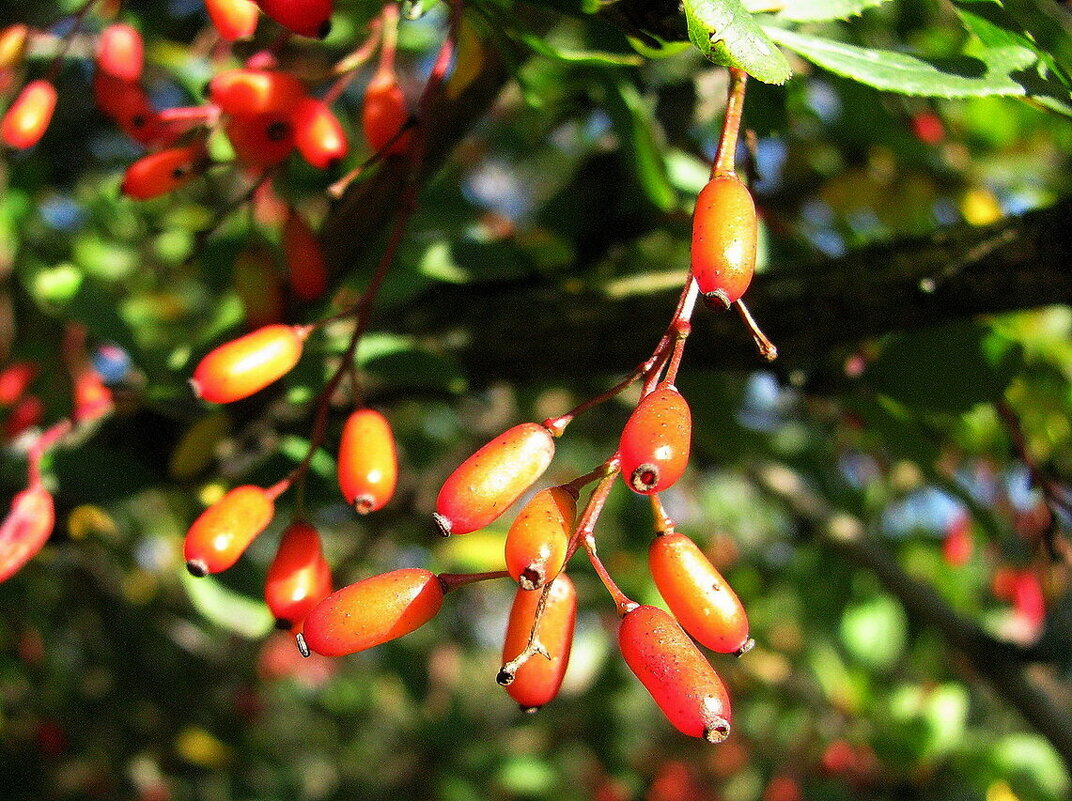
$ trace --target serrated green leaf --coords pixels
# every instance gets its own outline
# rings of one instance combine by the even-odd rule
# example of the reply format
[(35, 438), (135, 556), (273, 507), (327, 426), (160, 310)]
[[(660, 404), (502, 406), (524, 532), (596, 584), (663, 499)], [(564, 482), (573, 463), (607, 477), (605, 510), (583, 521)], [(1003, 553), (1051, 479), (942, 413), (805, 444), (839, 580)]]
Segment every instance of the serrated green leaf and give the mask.
[(792, 75), (791, 70), (785, 57), (739, 0), (683, 0), (690, 39), (710, 61), (723, 66), (735, 67), (766, 83), (782, 84)]
[[(783, 7), (774, 12), (777, 18), (795, 22), (812, 22), (844, 19), (861, 14), (865, 10), (882, 4), (888, 0), (787, 0)], [(744, 6), (752, 13), (772, 11), (770, 0), (745, 0)]]
[(899, 52), (871, 49), (765, 25), (764, 30), (778, 43), (792, 50), (813, 63), (838, 75), (882, 90), (908, 95), (953, 98), (994, 96), (1027, 96), (1032, 78), (1029, 71), (1037, 63), (1037, 55), (1029, 50), (1016, 46), (987, 49), (981, 58), (964, 56), (948, 59), (926, 59)]
[(600, 66), (638, 66), (643, 63), (643, 58), (635, 54), (580, 50), (574, 50), (553, 46), (540, 37), (530, 33), (523, 33), (518, 36), (526, 45), (539, 54), (567, 63)]

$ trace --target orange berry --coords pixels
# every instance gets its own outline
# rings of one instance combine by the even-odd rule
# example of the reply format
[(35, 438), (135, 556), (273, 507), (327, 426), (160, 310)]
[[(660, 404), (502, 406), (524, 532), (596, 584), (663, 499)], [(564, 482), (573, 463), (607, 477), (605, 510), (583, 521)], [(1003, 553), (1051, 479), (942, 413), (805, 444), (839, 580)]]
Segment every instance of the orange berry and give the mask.
[[(552, 581), (547, 601), (539, 622), (538, 639), (551, 658), (536, 653), (520, 666), (506, 687), (508, 693), (525, 711), (533, 711), (551, 701), (558, 693), (568, 664), (575, 626), (577, 601), (575, 587), (568, 575), (562, 574)], [(527, 643), (535, 621), (535, 613), (543, 590), (526, 590), (519, 587), (512, 606), (502, 654), (503, 662), (508, 663), (521, 654)]]
[(14, 496), (10, 510), (0, 525), (0, 582), (7, 580), (40, 551), (52, 532), (55, 518), (54, 503), (51, 494), (39, 483), (34, 483)]
[(623, 428), (620, 441), (621, 467), (623, 479), (637, 493), (648, 495), (667, 489), (681, 477), (688, 463), (691, 443), (691, 413), (687, 403), (674, 386), (664, 382), (641, 400)]
[(556, 577), (563, 567), (576, 513), (576, 495), (564, 487), (554, 487), (539, 491), (522, 509), (511, 525), (505, 540), (505, 562), (510, 575), (526, 590), (535, 590)]
[(208, 93), (211, 102), (220, 108), (223, 113), (233, 116), (251, 117), (271, 113), (289, 113), (306, 94), (304, 85), (290, 73), (276, 70), (246, 69), (231, 69), (218, 74), (209, 82)]
[(52, 118), (57, 100), (57, 94), (53, 84), (43, 79), (37, 79), (26, 85), (4, 116), (0, 128), (0, 138), (6, 145), (18, 149), (26, 149), (36, 144), (44, 134)]
[(184, 543), (184, 557), (188, 571), (198, 577), (222, 571), (233, 566), (252, 541), (268, 526), (274, 514), (274, 497), (260, 486), (244, 485), (232, 489), (219, 500), (204, 510), (187, 531)]
[(269, 325), (217, 347), (203, 358), (194, 371), (191, 383), (197, 396), (209, 402), (226, 403), (245, 398), (264, 388), (286, 374), (300, 359), (309, 328), (281, 325)]
[(97, 41), (96, 64), (100, 70), (121, 80), (129, 82), (137, 82), (141, 76), (144, 64), (144, 46), (140, 33), (128, 24), (116, 23), (109, 26), (102, 31)]
[(266, 603), (277, 621), (277, 627), (287, 629), (300, 626), (310, 610), (332, 592), (332, 582), (330, 568), (323, 555), (320, 537), (316, 529), (306, 522), (296, 521), (284, 531), (275, 557), (267, 573), (265, 588)]
[(333, 9), (333, 0), (257, 0), (258, 4), (263, 12), (282, 26), (300, 35), (313, 38), (323, 39), (330, 33), (331, 27), (330, 19)]
[(256, 3), (251, 0), (205, 0), (206, 9), (213, 24), (222, 38), (227, 41), (233, 41), (250, 37), (255, 31), (260, 13)]
[(295, 133), (295, 143), (300, 153), (310, 165), (319, 169), (326, 169), (341, 160), (348, 151), (348, 142), (341, 124), (329, 107), (323, 102), (314, 98), (307, 97), (298, 102), (293, 113), (293, 122)]
[[(409, 113), (405, 97), (393, 71), (378, 70), (366, 88), (362, 109), (362, 129), (369, 146), (376, 151), (383, 150), (402, 128), (408, 119)], [(408, 132), (395, 140), (386, 151), (386, 156), (404, 153), (408, 149), (411, 137)]]
[(715, 300), (727, 307), (743, 295), (754, 275), (758, 237), (758, 222), (754, 202), (748, 188), (736, 175), (720, 175), (711, 179), (699, 194), (694, 212), (691, 257), (691, 269), (701, 292), (707, 300)]
[(338, 480), (344, 497), (362, 515), (382, 508), (392, 497), (397, 481), (398, 464), (397, 451), (393, 434), (389, 422), (382, 414), (372, 409), (362, 408), (351, 413), (344, 425), (341, 437), (337, 465)]
[(39, 373), (39, 368), (34, 363), (25, 361), (9, 364), (0, 371), (0, 406), (9, 406), (19, 400)]
[(27, 47), (30, 30), (26, 24), (13, 24), (0, 31), (0, 70), (9, 70), (19, 65), (22, 61)]
[(294, 149), (294, 131), (289, 112), (273, 112), (246, 117), (233, 117), (226, 122), (225, 131), (235, 152), (236, 159), (242, 164), (257, 167), (273, 166), (285, 160)]
[(142, 157), (128, 167), (121, 186), (121, 191), (130, 197), (140, 200), (151, 199), (178, 189), (203, 172), (208, 163), (204, 147), (200, 144), (173, 148), (161, 151)]

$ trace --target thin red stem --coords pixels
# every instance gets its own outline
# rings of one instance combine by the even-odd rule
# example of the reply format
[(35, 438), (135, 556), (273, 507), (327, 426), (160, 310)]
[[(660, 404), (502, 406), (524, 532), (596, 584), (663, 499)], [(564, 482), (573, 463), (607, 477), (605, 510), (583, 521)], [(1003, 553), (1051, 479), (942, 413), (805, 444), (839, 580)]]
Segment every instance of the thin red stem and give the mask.
[(740, 69), (729, 68), (730, 81), (722, 131), (715, 159), (712, 167), (711, 176), (735, 175), (735, 157), (740, 126), (742, 117), (747, 77), (747, 73)]
[(337, 100), (356, 77), (357, 70), (370, 60), (380, 42), (382, 27), (382, 17), (376, 17), (369, 24), (370, 34), (362, 45), (339, 62), (332, 71), (338, 77), (322, 98), (323, 102), (330, 106)]

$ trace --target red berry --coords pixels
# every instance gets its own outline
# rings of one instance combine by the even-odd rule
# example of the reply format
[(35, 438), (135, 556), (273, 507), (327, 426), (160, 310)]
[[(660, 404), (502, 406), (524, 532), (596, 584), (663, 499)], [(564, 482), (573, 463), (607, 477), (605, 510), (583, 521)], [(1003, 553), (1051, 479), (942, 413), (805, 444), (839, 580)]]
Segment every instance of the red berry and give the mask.
[(505, 540), (505, 562), (511, 576), (526, 590), (535, 590), (556, 577), (563, 567), (576, 513), (576, 495), (565, 487), (554, 487), (539, 491), (522, 509), (511, 525)]
[(292, 207), (288, 212), (282, 234), (282, 245), (286, 267), (289, 275), (291, 288), (295, 296), (304, 302), (312, 301), (321, 297), (327, 289), (328, 278), (327, 269), (323, 254), (313, 231), (301, 216)]
[(15, 495), (10, 509), (0, 526), (0, 582), (7, 580), (40, 551), (52, 532), (55, 518), (54, 503), (51, 494), (39, 483), (32, 483), (29, 487)]
[(667, 489), (681, 477), (688, 463), (691, 443), (691, 414), (687, 403), (674, 386), (664, 382), (642, 399), (623, 428), (620, 441), (621, 468), (623, 479), (637, 493), (648, 495)]
[(148, 95), (140, 85), (124, 81), (102, 72), (97, 72), (93, 79), (93, 89), (96, 102), (101, 111), (113, 119), (126, 135), (146, 146), (168, 145), (176, 139), (178, 134), (175, 130), (164, 124), (150, 102)]
[(263, 167), (277, 165), (286, 159), (294, 149), (294, 131), (289, 112), (273, 112), (247, 117), (233, 117), (226, 122), (225, 130), (235, 152), (236, 159), (245, 166)]
[(250, 37), (255, 31), (260, 13), (256, 3), (251, 0), (205, 0), (206, 9), (213, 24), (216, 28), (221, 38), (227, 41), (233, 41)]
[(265, 599), (280, 628), (290, 628), (299, 626), (312, 608), (332, 592), (332, 582), (330, 568), (322, 553), (320, 536), (315, 528), (306, 522), (293, 522), (284, 532), (275, 557), (267, 573), (265, 588)]
[(707, 647), (717, 652), (742, 654), (751, 648), (754, 643), (748, 636), (748, 620), (744, 609), (733, 590), (696, 544), (691, 539), (680, 533), (670, 533), (656, 537), (649, 550), (649, 568), (660, 593), (676, 619), (691, 636)]
[(330, 33), (331, 27), (330, 19), (333, 8), (333, 0), (257, 0), (258, 4), (263, 12), (282, 26), (300, 35), (313, 38), (323, 39)]
[(397, 482), (398, 462), (395, 440), (389, 422), (382, 414), (372, 409), (364, 408), (352, 412), (344, 425), (341, 437), (338, 456), (338, 481), (344, 497), (362, 515), (382, 508), (392, 497)]
[(503, 513), (540, 477), (550, 463), (554, 454), (554, 439), (547, 429), (537, 423), (524, 423), (510, 429), (486, 444), (459, 466), (447, 479), (439, 493), (434, 517), (442, 535), (470, 533), (491, 523)]
[(712, 667), (682, 629), (669, 614), (656, 607), (641, 605), (626, 613), (622, 619), (618, 636), (620, 649), (629, 667), (643, 684), (671, 723), (684, 734), (705, 739), (713, 743), (723, 742), (729, 734), (731, 717), (730, 701), (724, 685)]
[(39, 368), (33, 362), (15, 362), (4, 367), (0, 372), (0, 406), (10, 406), (22, 397), (39, 372)]
[(946, 563), (952, 567), (959, 567), (964, 565), (970, 560), (973, 550), (973, 544), (970, 517), (966, 514), (958, 514), (949, 525), (943, 544), (943, 556)]
[(38, 79), (27, 84), (7, 111), (0, 126), (0, 138), (6, 145), (18, 149), (27, 149), (37, 143), (44, 134), (51, 120), (57, 101), (57, 94), (53, 84), (43, 79)]
[(693, 221), (691, 268), (701, 293), (709, 300), (716, 300), (727, 307), (743, 295), (754, 275), (758, 236), (758, 222), (753, 199), (747, 187), (734, 175), (720, 175), (711, 179), (698, 196)]
[(195, 369), (191, 383), (198, 397), (213, 403), (227, 403), (247, 397), (262, 389), (286, 374), (300, 358), (309, 329), (295, 326), (269, 325), (217, 347), (203, 358)]
[[(507, 693), (526, 711), (533, 711), (549, 702), (558, 694), (568, 664), (576, 620), (576, 590), (570, 578), (563, 573), (553, 580), (539, 624), (538, 639), (549, 655), (535, 654), (521, 665), (506, 686)], [(522, 653), (529, 639), (535, 619), (536, 609), (544, 590), (527, 590), (519, 588), (512, 605), (502, 654), (503, 662), (508, 663)]]
[[(366, 88), (362, 110), (362, 129), (366, 139), (372, 149), (376, 151), (383, 150), (399, 132), (408, 119), (409, 113), (405, 97), (392, 70), (378, 70)], [(385, 154), (389, 155), (405, 153), (408, 148), (411, 137), (408, 132), (393, 141)]]
[(225, 570), (233, 566), (252, 541), (268, 526), (274, 514), (274, 498), (263, 487), (244, 485), (233, 489), (205, 510), (192, 524), (186, 535), (184, 543), (184, 557), (188, 571), (198, 577)]
[(42, 421), (45, 411), (44, 402), (36, 395), (24, 395), (14, 406), (4, 424), (4, 437), (9, 440), (13, 439), (23, 432)]
[(335, 592), (321, 602), (307, 615), (303, 628), (304, 641), (313, 652), (328, 656), (339, 656), (364, 650), (404, 635), (420, 627), (436, 615), (444, 600), (444, 586), (435, 574), (421, 568), (406, 568), (370, 577)]
[(184, 185), (203, 172), (208, 163), (204, 147), (200, 144), (168, 149), (142, 157), (128, 167), (121, 186), (121, 192), (135, 199), (145, 200), (157, 197), (175, 190)]
[(117, 23), (109, 26), (102, 31), (97, 43), (96, 62), (100, 70), (121, 80), (129, 82), (137, 82), (141, 76), (144, 64), (144, 46), (140, 33), (129, 25)]
[(348, 142), (341, 124), (330, 108), (324, 102), (307, 96), (301, 100), (294, 109), (293, 122), (295, 133), (295, 143), (300, 153), (310, 165), (319, 169), (326, 169), (341, 160), (348, 151)]
[(210, 100), (226, 114), (238, 117), (250, 117), (272, 113), (289, 114), (306, 94), (304, 85), (292, 75), (283, 71), (250, 69), (232, 69), (217, 74), (209, 83), (208, 92)]
[(110, 411), (113, 405), (112, 391), (104, 384), (100, 376), (94, 369), (84, 369), (74, 378), (74, 403), (73, 416), (76, 421), (90, 421), (101, 417)]

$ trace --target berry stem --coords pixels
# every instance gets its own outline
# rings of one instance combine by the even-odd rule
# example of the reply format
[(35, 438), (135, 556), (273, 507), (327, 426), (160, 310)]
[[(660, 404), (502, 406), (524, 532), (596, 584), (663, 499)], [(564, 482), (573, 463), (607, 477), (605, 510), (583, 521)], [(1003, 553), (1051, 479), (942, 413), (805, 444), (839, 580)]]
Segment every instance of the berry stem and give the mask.
[(747, 73), (737, 68), (730, 68), (728, 96), (723, 122), (723, 127), (710, 177), (735, 175), (735, 157), (740, 126), (742, 117), (747, 77)]
[(590, 533), (583, 538), (583, 544), (592, 565), (614, 602), (619, 617), (638, 607), (638, 603), (628, 598), (617, 585), (598, 556), (594, 534)]
[(662, 503), (658, 493), (653, 493), (650, 497), (654, 520), (655, 534), (659, 536), (676, 533), (676, 525), (674, 521), (666, 511)]
[(584, 539), (592, 535), (596, 523), (617, 476), (620, 471), (621, 461), (619, 452), (615, 452), (597, 471), (603, 475), (587, 501), (584, 511), (570, 539), (567, 549), (564, 564), (568, 562), (581, 544)]
[(437, 577), (443, 586), (445, 591), (449, 591), (476, 582), (487, 580), (509, 577), (509, 572), (505, 570), (474, 573), (450, 574), (446, 573), (438, 574)]
[(378, 73), (393, 73), (397, 46), (398, 26), (400, 15), (398, 3), (391, 2), (384, 5), (380, 18), (382, 26), (382, 44), (378, 69)]
[(370, 60), (380, 42), (382, 28), (383, 24), (382, 17), (376, 17), (369, 24), (369, 36), (359, 47), (337, 63), (333, 69), (333, 74), (339, 77), (323, 96), (322, 101), (327, 105), (333, 105), (356, 77), (357, 70)]
[(516, 657), (502, 665), (496, 677), (496, 682), (502, 686), (506, 686), (512, 683), (518, 670), (535, 654), (539, 654), (550, 660), (550, 655), (538, 638), (539, 625), (549, 598), (552, 582), (549, 582), (540, 590), (541, 594), (534, 612), (532, 625), (526, 645)]
[(738, 299), (734, 304), (738, 312), (751, 334), (759, 352), (767, 361), (774, 361), (778, 354), (777, 348), (759, 327), (742, 299)]

